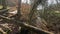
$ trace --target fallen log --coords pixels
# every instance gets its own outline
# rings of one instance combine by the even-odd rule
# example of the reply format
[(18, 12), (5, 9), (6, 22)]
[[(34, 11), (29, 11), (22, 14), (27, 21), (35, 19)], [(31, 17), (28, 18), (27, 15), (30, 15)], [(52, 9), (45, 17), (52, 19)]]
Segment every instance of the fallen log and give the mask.
[(2, 15), (6, 13), (8, 13), (6, 12), (10, 9), (2, 9), (4, 10), (0, 10), (0, 15)]
[(7, 11), (13, 8), (11, 7), (6, 9), (2, 9), (1, 8), (0, 13), (4, 13), (9, 12)]
[(41, 29), (28, 24), (15, 20), (4, 16), (0, 15), (0, 18), (7, 19), (5, 20), (14, 22), (14, 24), (18, 25), (25, 28), (33, 31), (41, 34), (54, 34), (51, 32), (49, 32)]
[(0, 12), (5, 12), (10, 9), (2, 9), (4, 10), (0, 10)]

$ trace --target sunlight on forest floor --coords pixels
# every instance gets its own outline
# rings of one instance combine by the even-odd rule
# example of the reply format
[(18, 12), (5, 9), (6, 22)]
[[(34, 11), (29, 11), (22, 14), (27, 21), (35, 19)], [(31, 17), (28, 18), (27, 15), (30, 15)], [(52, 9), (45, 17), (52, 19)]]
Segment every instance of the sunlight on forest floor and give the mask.
[(4, 6), (0, 5), (0, 9), (4, 8), (2, 7)]
[[(4, 8), (2, 7), (4, 6), (0, 5), (0, 9)], [(11, 8), (7, 6), (7, 9)]]

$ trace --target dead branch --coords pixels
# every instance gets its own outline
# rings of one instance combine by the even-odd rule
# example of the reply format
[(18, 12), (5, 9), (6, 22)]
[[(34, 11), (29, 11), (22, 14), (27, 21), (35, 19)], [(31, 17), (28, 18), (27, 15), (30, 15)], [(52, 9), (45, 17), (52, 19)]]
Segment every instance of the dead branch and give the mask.
[(43, 30), (39, 28), (35, 27), (31, 25), (29, 25), (25, 23), (12, 19), (4, 16), (0, 15), (1, 18), (6, 19), (8, 20), (6, 21), (10, 20), (8, 21), (14, 21), (14, 24), (18, 25), (27, 29), (31, 30), (35, 32), (46, 34), (53, 34), (53, 33), (46, 31)]
[(8, 12), (6, 11), (10, 9), (2, 9), (4, 10), (0, 10), (0, 14), (2, 12)]

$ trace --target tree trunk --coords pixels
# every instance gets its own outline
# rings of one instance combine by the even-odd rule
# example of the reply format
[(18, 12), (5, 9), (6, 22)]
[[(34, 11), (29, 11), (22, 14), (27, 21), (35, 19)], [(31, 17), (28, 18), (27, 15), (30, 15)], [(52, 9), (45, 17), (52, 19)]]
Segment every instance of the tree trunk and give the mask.
[(3, 9), (6, 9), (7, 7), (6, 0), (2, 0)]

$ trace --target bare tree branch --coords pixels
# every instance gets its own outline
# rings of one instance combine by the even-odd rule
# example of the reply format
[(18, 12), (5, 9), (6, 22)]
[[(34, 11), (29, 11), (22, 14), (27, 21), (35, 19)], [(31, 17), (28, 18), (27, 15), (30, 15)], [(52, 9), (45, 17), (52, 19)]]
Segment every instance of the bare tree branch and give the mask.
[(53, 33), (46, 31), (43, 30), (39, 28), (32, 26), (22, 22), (18, 21), (15, 20), (7, 17), (5, 17), (1, 15), (0, 16), (0, 17), (7, 20), (8, 21), (13, 21), (15, 24), (20, 26), (26, 28), (35, 32), (46, 34), (53, 34)]

